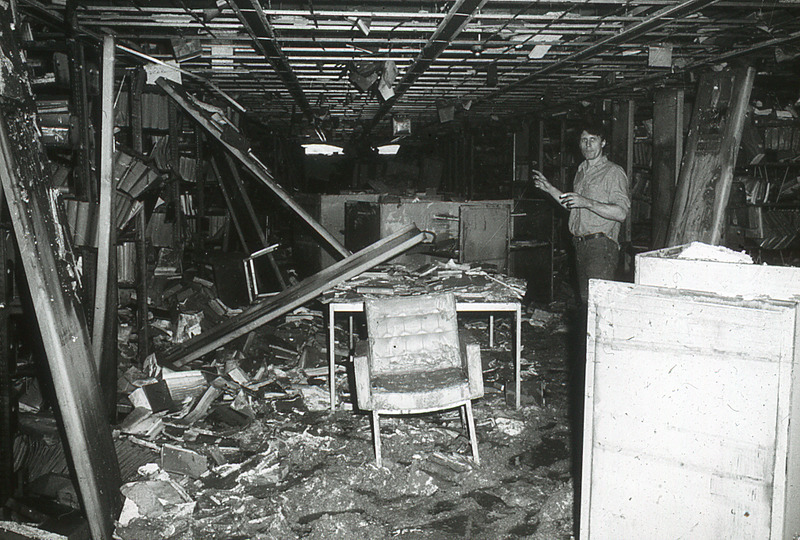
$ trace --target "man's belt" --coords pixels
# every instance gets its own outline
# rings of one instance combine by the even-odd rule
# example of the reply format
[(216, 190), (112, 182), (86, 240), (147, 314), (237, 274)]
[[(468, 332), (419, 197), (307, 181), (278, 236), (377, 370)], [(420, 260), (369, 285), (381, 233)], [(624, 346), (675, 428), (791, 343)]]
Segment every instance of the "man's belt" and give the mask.
[(598, 233), (593, 233), (585, 235), (579, 236), (574, 236), (573, 239), (577, 242), (581, 242), (590, 240), (603, 237), (607, 237), (606, 233), (600, 232), (596, 232)]

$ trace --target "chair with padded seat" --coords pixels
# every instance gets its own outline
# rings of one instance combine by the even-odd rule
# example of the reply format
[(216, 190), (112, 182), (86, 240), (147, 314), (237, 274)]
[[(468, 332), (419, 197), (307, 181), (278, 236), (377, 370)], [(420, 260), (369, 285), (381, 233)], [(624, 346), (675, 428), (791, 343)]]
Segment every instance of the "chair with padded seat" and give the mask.
[(382, 467), (380, 431), (380, 415), (400, 415), (417, 414), (459, 408), (466, 421), (474, 463), (480, 464), (471, 400), (483, 397), (483, 380), (479, 345), (466, 343), (459, 338), (455, 297), (450, 293), (419, 296), (371, 299), (365, 301), (368, 341), (354, 357), (354, 366), (357, 403), (360, 409), (371, 411), (374, 448), (377, 465)]

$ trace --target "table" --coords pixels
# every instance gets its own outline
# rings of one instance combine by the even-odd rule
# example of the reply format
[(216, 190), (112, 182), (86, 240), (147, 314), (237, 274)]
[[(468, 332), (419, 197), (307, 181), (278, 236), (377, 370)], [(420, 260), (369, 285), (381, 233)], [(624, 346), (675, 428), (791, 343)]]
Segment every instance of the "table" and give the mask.
[[(473, 302), (457, 301), (456, 308), (459, 313), (490, 313), (489, 334), (490, 348), (494, 344), (494, 314), (500, 312), (513, 313), (515, 317), (514, 334), (515, 341), (513, 350), (514, 356), (515, 382), (515, 407), (519, 410), (521, 403), (521, 303), (517, 301), (505, 301)], [(345, 301), (331, 300), (328, 304), (328, 313), (327, 317), (330, 401), (331, 411), (335, 410), (336, 405), (335, 382), (335, 313), (360, 313), (364, 311), (364, 304), (363, 300), (355, 301)], [(351, 318), (350, 325), (350, 349), (352, 349), (352, 341), (353, 331)]]

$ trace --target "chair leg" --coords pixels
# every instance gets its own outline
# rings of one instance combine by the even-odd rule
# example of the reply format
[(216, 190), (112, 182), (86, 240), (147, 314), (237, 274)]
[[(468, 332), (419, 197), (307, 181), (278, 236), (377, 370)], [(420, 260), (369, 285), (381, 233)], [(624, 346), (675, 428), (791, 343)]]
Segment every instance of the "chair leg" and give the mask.
[(373, 410), (372, 413), (373, 435), (374, 448), (375, 452), (376, 463), (378, 467), (382, 467), (381, 444), (380, 435), (380, 431), (379, 416), (378, 412)]
[(478, 451), (477, 436), (475, 427), (471, 401), (468, 400), (464, 405), (464, 409), (466, 413), (468, 428), (468, 432), (472, 449), (473, 459), (476, 465), (480, 467), (480, 460)]

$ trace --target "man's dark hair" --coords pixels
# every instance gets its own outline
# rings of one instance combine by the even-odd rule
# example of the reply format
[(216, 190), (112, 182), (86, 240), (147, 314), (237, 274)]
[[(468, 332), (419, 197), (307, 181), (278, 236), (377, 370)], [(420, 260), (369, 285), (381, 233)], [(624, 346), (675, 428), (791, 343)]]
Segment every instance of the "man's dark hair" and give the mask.
[(606, 131), (605, 126), (599, 121), (591, 119), (586, 121), (582, 125), (581, 132), (585, 131), (591, 135), (597, 136), (604, 140), (607, 140)]

